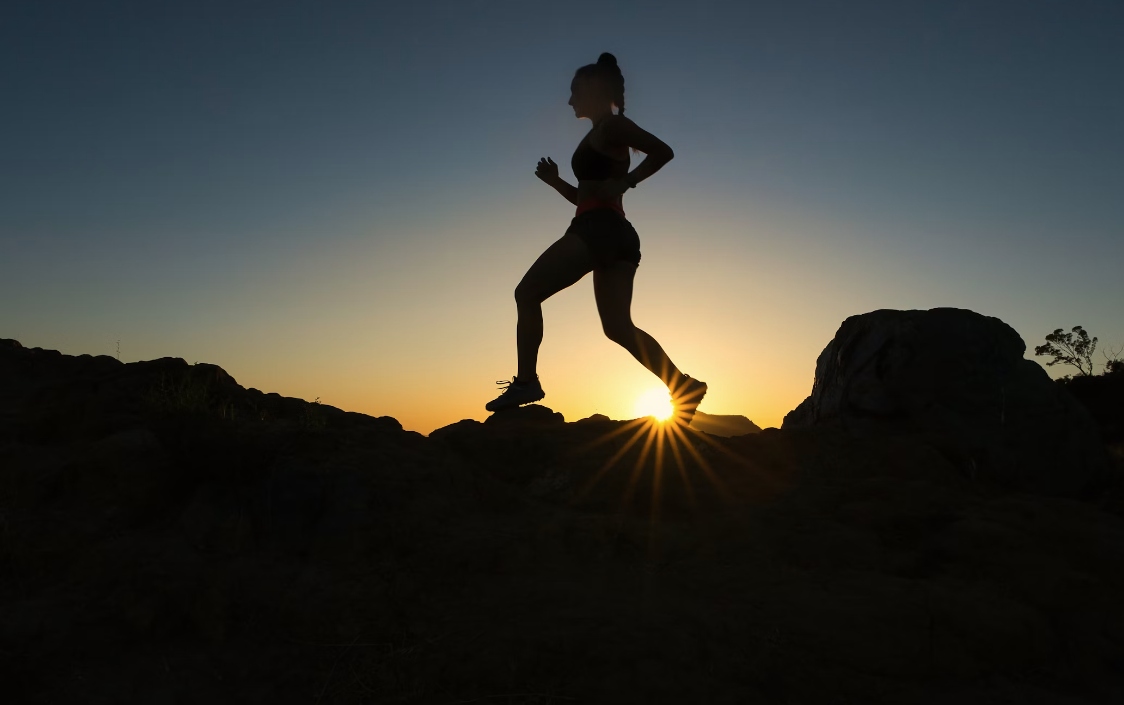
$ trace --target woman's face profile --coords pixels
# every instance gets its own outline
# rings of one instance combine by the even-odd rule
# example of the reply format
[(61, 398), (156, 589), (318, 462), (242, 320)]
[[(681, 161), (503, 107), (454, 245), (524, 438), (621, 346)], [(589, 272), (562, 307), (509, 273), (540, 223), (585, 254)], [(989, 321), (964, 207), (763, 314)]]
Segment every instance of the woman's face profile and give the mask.
[(571, 84), (571, 94), (568, 104), (572, 106), (578, 118), (588, 117), (591, 112), (590, 108), (605, 100), (597, 91), (593, 81), (585, 78), (575, 77)]

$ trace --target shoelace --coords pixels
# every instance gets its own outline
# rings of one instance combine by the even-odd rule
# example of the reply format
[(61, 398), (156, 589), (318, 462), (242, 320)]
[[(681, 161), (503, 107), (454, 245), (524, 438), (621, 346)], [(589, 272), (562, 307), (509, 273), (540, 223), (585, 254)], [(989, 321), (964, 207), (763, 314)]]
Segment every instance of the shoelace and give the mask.
[(512, 390), (516, 384), (529, 385), (529, 383), (517, 383), (514, 377), (510, 380), (499, 380), (495, 383), (503, 389), (505, 393)]

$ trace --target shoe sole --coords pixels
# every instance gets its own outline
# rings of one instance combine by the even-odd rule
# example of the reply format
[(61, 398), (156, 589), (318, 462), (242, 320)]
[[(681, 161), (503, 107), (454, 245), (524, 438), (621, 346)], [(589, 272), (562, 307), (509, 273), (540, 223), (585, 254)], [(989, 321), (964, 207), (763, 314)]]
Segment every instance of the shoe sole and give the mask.
[(515, 408), (528, 404), (535, 403), (545, 398), (545, 393), (532, 400), (527, 400), (516, 403), (509, 403), (492, 407), (492, 402), (486, 405), (486, 411), (493, 412)]

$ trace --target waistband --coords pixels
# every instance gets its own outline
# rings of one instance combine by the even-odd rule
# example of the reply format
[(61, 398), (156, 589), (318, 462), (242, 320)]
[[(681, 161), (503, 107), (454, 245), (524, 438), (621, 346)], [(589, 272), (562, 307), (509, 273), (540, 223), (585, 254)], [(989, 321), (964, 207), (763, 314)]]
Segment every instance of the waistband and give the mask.
[(619, 213), (623, 216), (625, 215), (623, 208), (620, 204), (614, 201), (602, 201), (595, 199), (588, 199), (577, 205), (575, 216), (576, 217), (587, 211), (597, 208), (611, 208)]

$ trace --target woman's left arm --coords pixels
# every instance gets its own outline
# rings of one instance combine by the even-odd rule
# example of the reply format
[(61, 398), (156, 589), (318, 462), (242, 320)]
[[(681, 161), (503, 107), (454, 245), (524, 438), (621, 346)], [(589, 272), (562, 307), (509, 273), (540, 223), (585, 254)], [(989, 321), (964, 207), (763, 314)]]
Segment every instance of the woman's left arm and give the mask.
[(646, 154), (646, 158), (624, 178), (628, 183), (614, 180), (606, 183), (613, 195), (618, 195), (626, 190), (629, 182), (633, 187), (657, 171), (674, 157), (672, 148), (655, 136), (641, 128), (627, 116), (615, 115), (605, 126), (603, 137), (609, 144), (634, 148)]

